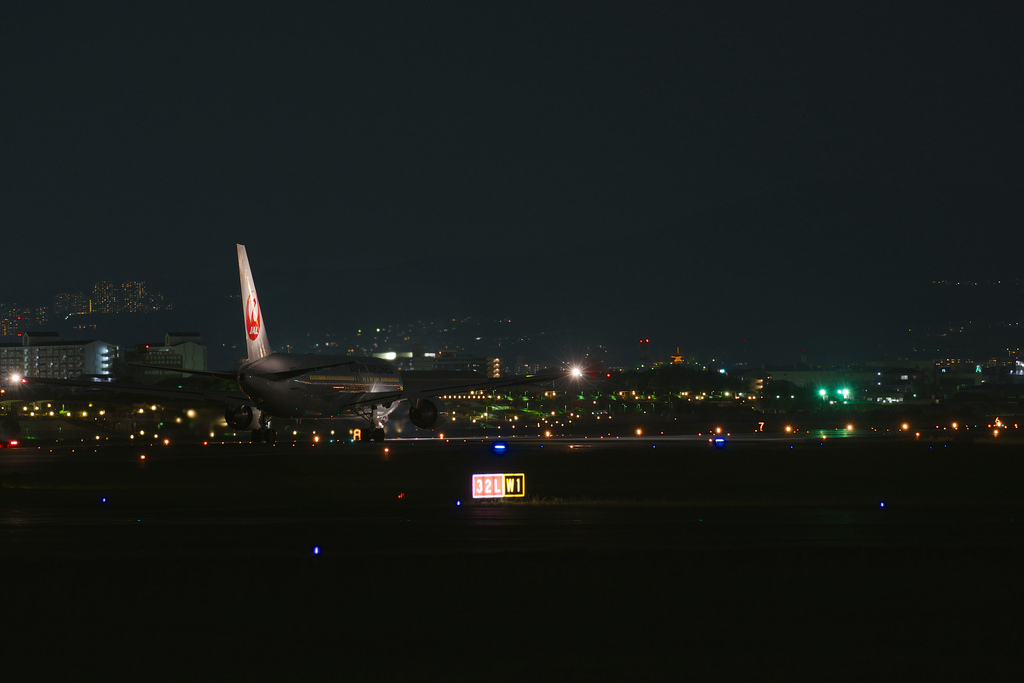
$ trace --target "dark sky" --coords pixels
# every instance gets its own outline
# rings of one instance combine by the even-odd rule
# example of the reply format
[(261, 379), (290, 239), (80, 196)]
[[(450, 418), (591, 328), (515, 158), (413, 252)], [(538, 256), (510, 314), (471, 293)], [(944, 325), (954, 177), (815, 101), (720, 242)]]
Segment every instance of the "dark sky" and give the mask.
[(594, 341), (619, 345), (646, 334), (664, 348), (795, 361), (801, 348), (863, 350), (911, 321), (923, 283), (942, 278), (1019, 276), (1021, 227), (1023, 12), (1013, 3), (374, 3), (6, 2), (0, 5), (0, 222), (3, 238), (2, 300), (51, 287), (84, 287), (98, 279), (143, 278), (157, 283), (188, 276), (234, 291), (234, 242), (247, 243), (268, 318), (301, 327), (300, 310), (348, 327), (417, 314), (510, 316), (539, 325), (567, 324)]

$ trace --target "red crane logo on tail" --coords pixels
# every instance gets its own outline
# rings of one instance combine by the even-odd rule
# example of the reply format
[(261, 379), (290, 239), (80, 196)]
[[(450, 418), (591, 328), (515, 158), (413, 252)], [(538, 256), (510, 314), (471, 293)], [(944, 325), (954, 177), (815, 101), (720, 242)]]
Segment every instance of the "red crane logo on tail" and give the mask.
[(260, 311), (258, 301), (255, 294), (250, 294), (247, 300), (245, 320), (246, 324), (246, 331), (249, 339), (254, 341), (258, 338), (260, 331)]

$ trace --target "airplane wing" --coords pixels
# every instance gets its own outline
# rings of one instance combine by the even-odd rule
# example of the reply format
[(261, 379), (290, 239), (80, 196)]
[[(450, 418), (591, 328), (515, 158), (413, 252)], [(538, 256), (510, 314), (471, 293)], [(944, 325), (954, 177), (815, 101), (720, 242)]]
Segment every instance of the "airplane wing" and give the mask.
[(486, 389), (494, 389), (547, 383), (571, 377), (573, 373), (565, 371), (552, 371), (539, 374), (490, 379), (473, 375), (469, 377), (458, 377), (470, 373), (446, 373), (441, 377), (434, 373), (425, 373), (421, 378), (414, 373), (403, 373), (402, 377), (404, 388), (401, 397), (415, 400), (455, 392)]
[[(156, 396), (171, 398), (191, 398), (197, 400), (253, 405), (252, 401), (243, 391), (221, 390), (192, 387), (169, 387), (100, 381), (84, 379), (56, 379), (32, 377), (26, 377), (21, 380), (24, 385), (42, 385), (59, 386), (76, 389)], [(133, 367), (156, 369), (168, 372), (178, 372), (189, 375), (196, 375), (225, 380), (237, 381), (237, 373), (233, 371), (206, 371), (170, 368), (162, 366), (134, 363)], [(270, 379), (281, 381), (330, 368), (353, 364), (355, 361), (346, 361), (310, 367), (302, 367), (265, 375)]]
[[(355, 364), (356, 360), (345, 360), (345, 361), (313, 366), (293, 368), (288, 370), (274, 373), (263, 373), (263, 377), (276, 381), (291, 379), (313, 372), (317, 372), (332, 368)], [(185, 374), (196, 375), (233, 381), (237, 381), (238, 375), (236, 371), (208, 371), (196, 370), (138, 363), (130, 363), (129, 367), (136, 367), (160, 370), (164, 372), (175, 372)]]
[(252, 405), (250, 398), (241, 391), (236, 391), (189, 387), (162, 387), (150, 385), (127, 384), (86, 380), (57, 379), (26, 377), (21, 380), (23, 386), (30, 387), (37, 385), (56, 386), (91, 391), (98, 391), (155, 396), (167, 398), (190, 398), (196, 400)]
[(569, 373), (558, 371), (533, 375), (490, 379), (480, 377), (474, 373), (464, 372), (437, 373), (430, 371), (424, 371), (420, 373), (403, 373), (403, 391), (368, 393), (356, 400), (346, 399), (344, 406), (354, 408), (371, 405), (383, 405), (406, 399), (413, 401), (464, 391), (501, 388), (545, 383), (570, 377)]
[(179, 368), (170, 368), (166, 366), (138, 363), (128, 363), (129, 367), (141, 368), (159, 370), (165, 372), (176, 372), (184, 374), (196, 375), (233, 381), (237, 381), (237, 372), (233, 371), (207, 371)]

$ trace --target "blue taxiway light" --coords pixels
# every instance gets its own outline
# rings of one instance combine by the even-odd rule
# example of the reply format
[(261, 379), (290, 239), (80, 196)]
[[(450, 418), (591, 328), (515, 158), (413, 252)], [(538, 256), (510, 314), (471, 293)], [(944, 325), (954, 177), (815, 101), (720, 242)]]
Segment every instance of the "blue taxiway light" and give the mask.
[(497, 454), (503, 454), (508, 446), (503, 442), (496, 442), (493, 446), (493, 451)]
[(321, 550), (319, 546), (314, 546), (312, 549), (312, 554), (315, 555), (319, 555)]
[(726, 439), (723, 437), (716, 437), (713, 441), (715, 447), (720, 449), (725, 447), (726, 443)]
[(461, 506), (462, 503), (461, 500), (457, 500), (455, 504), (457, 505), (455, 506)]
[(884, 508), (886, 505), (884, 501), (880, 501), (879, 506), (880, 508)]

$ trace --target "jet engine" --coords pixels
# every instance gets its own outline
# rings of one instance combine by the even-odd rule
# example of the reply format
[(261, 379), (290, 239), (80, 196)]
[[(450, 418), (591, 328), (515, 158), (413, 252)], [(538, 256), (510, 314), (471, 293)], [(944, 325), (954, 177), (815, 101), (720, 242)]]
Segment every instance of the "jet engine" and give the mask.
[(410, 402), (409, 416), (410, 420), (416, 427), (428, 429), (434, 426), (438, 420), (439, 414), (446, 411), (444, 404), (435, 398), (429, 398)]
[(259, 421), (261, 414), (259, 409), (246, 405), (240, 405), (236, 406), (228, 406), (225, 411), (225, 419), (228, 425), (237, 430), (255, 430), (260, 428)]

